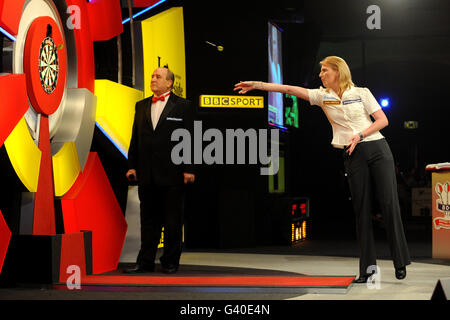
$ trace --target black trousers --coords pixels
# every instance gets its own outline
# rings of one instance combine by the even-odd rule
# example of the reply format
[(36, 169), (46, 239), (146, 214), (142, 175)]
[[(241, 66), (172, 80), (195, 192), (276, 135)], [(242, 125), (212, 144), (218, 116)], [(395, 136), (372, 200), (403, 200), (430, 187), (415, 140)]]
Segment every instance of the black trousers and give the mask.
[(141, 247), (137, 259), (137, 263), (148, 268), (154, 267), (158, 244), (161, 237), (162, 228), (164, 225), (164, 250), (163, 254), (160, 258), (161, 265), (167, 267), (178, 266), (182, 249), (182, 231), (184, 208), (185, 192), (184, 185), (165, 187), (151, 185), (149, 186), (138, 186), (138, 192), (140, 203), (141, 243)]
[(344, 151), (344, 163), (348, 178), (352, 201), (356, 217), (356, 223), (357, 235), (360, 246), (360, 275), (368, 275), (367, 267), (376, 265), (376, 255), (372, 224), (372, 210), (373, 200), (377, 201), (384, 219), (387, 236), (395, 269), (411, 263), (405, 235), (401, 218), (394, 161), (389, 145), (385, 139), (358, 143), (350, 157)]

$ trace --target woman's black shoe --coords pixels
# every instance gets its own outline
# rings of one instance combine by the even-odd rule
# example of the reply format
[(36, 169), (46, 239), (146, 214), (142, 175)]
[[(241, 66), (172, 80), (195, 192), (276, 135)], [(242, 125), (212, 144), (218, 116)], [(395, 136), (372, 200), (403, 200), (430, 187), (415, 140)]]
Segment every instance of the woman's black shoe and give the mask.
[(161, 271), (164, 273), (169, 274), (173, 274), (177, 272), (178, 270), (178, 265), (170, 265), (168, 266), (161, 266)]
[(360, 277), (354, 280), (353, 279), (353, 283), (367, 283), (367, 279), (368, 281), (369, 276), (360, 276)]
[(407, 267), (403, 267), (399, 268), (395, 268), (395, 275), (397, 279), (401, 280), (406, 278), (406, 273), (407, 275), (406, 268)]

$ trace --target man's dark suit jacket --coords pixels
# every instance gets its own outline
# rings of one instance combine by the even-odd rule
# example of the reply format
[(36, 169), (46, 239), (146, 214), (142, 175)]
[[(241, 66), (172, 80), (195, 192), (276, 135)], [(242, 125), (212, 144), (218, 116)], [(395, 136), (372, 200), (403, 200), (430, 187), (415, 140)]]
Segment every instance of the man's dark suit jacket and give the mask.
[(132, 136), (128, 153), (128, 163), (130, 169), (135, 169), (137, 174), (138, 185), (174, 186), (184, 184), (183, 172), (194, 173), (193, 165), (185, 164), (175, 165), (171, 158), (172, 148), (179, 142), (170, 140), (173, 131), (179, 128), (186, 128), (191, 134), (191, 142), (193, 142), (193, 133), (194, 111), (190, 101), (171, 93), (158, 121), (155, 131), (153, 128), (151, 117), (152, 96), (136, 103)]

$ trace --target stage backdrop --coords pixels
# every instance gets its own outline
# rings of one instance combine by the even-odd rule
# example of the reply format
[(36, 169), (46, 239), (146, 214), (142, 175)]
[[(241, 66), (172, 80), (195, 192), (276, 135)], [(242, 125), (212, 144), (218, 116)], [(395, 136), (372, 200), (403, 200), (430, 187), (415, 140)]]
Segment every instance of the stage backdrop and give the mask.
[(174, 93), (179, 96), (186, 98), (186, 77), (185, 54), (183, 8), (179, 7), (175, 7), (154, 16), (146, 20), (141, 23), (142, 34), (144, 83), (144, 94), (146, 98), (153, 94), (150, 88), (151, 77), (154, 70), (159, 67), (167, 66), (175, 73)]

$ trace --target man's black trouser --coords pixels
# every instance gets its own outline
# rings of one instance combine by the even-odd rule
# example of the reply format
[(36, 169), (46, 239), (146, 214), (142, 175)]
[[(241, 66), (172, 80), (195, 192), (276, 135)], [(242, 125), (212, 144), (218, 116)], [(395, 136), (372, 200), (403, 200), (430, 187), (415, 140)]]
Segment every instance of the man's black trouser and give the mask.
[(137, 258), (137, 263), (147, 268), (154, 267), (155, 260), (157, 249), (161, 235), (162, 227), (164, 227), (164, 250), (163, 254), (160, 258), (161, 265), (167, 267), (178, 266), (182, 248), (182, 232), (185, 192), (184, 185), (167, 187), (153, 186), (138, 186), (138, 192), (140, 203), (141, 243), (141, 248)]
[(396, 269), (410, 264), (410, 258), (401, 218), (394, 161), (392, 154), (387, 141), (383, 139), (358, 143), (350, 157), (344, 152), (344, 164), (347, 172), (352, 201), (356, 217), (356, 223), (357, 235), (360, 246), (360, 275), (368, 275), (368, 266), (376, 266), (376, 255), (372, 223), (373, 213), (372, 209), (373, 199), (378, 202), (383, 217), (394, 266)]

